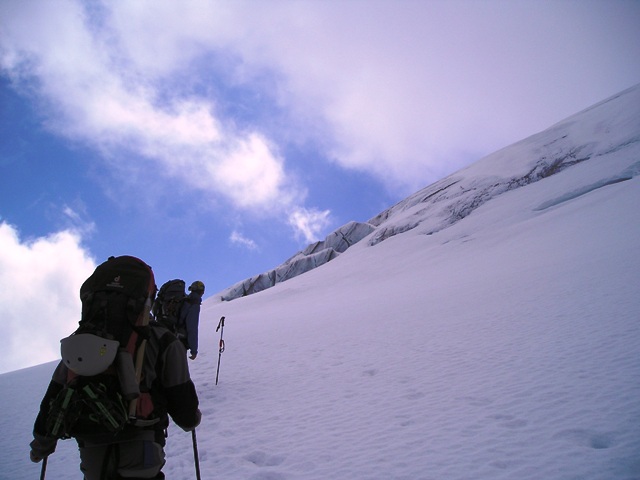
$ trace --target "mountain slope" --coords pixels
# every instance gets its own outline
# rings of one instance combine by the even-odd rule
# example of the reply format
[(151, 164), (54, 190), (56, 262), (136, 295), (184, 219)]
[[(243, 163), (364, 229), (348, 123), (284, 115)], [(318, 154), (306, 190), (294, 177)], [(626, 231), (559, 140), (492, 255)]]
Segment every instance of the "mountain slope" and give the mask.
[[(326, 239), (310, 246), (273, 270), (242, 281), (215, 296), (228, 301), (258, 292), (323, 265), (366, 237), (369, 245), (373, 246), (391, 237), (420, 226), (430, 234), (454, 224), (488, 201), (504, 193), (544, 179), (582, 162), (599, 163), (602, 157), (633, 147), (640, 141), (640, 86), (636, 86), (587, 109), (539, 133), (501, 150), (419, 191), (364, 223), (351, 222), (328, 235)], [(619, 169), (607, 160), (610, 170), (602, 172), (602, 178), (594, 179), (592, 183), (578, 188), (588, 190), (614, 182), (628, 180), (637, 174), (638, 163), (625, 164)]]
[[(550, 137), (540, 134), (494, 154), (450, 177), (459, 181), (444, 195), (417, 202), (440, 188), (422, 191), (393, 207), (375, 229), (415, 225), (375, 243), (375, 231), (326, 264), (259, 293), (225, 303), (213, 297), (203, 305), (200, 356), (190, 367), (202, 402), (203, 422), (198, 431), (202, 478), (249, 479), (544, 479), (628, 480), (640, 478), (640, 401), (640, 322), (640, 208), (640, 141), (638, 90), (634, 88), (620, 97), (561, 122), (559, 155), (583, 145), (579, 158), (589, 153), (589, 158), (532, 183), (488, 197), (453, 223), (451, 213), (488, 187), (526, 174), (548, 146)], [(34, 479), (39, 469), (26, 460), (32, 419), (46, 386), (48, 365), (0, 376), (4, 413), (0, 478)], [(166, 470), (168, 478), (194, 478), (191, 436), (171, 427)], [(49, 464), (47, 479), (80, 478), (74, 442), (62, 442)], [(214, 332), (221, 314), (227, 318), (219, 384), (215, 385), (219, 333)]]

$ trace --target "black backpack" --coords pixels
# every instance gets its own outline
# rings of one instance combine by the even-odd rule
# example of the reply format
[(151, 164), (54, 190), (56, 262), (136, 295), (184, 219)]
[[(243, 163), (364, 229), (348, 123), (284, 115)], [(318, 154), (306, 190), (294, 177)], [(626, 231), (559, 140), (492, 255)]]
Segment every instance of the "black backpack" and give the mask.
[(173, 332), (177, 332), (180, 312), (182, 306), (187, 296), (185, 293), (185, 281), (180, 279), (175, 279), (166, 282), (161, 287), (158, 293), (156, 300), (153, 305), (152, 312), (156, 321)]
[(57, 438), (95, 438), (116, 434), (129, 424), (153, 422), (153, 403), (149, 392), (140, 391), (140, 381), (146, 341), (149, 337), (149, 313), (156, 289), (152, 268), (139, 259), (131, 256), (112, 257), (97, 267), (93, 274), (85, 281), (80, 290), (82, 313), (78, 328), (72, 335), (61, 340), (62, 363), (69, 369), (66, 384), (50, 405), (47, 427), (48, 435)]

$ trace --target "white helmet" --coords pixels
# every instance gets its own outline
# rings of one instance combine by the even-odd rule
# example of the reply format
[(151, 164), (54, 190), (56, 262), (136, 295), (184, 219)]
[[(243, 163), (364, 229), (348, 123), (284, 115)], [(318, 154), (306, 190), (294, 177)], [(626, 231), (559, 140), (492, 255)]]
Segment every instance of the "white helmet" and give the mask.
[(118, 351), (119, 345), (118, 341), (106, 339), (96, 335), (84, 333), (72, 335), (61, 340), (61, 353), (63, 362), (70, 370), (79, 375), (86, 376), (92, 376), (104, 372), (113, 362)]

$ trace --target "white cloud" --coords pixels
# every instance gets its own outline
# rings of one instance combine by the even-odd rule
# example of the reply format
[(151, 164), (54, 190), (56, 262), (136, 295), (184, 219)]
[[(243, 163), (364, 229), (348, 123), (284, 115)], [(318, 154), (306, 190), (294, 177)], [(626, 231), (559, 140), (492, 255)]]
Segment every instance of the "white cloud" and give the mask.
[(258, 246), (257, 246), (256, 242), (246, 237), (239, 232), (235, 230), (230, 234), (230, 241), (235, 244), (242, 246), (250, 250), (257, 250)]
[(0, 361), (0, 373), (39, 364), (59, 358), (59, 340), (75, 330), (79, 321), (81, 308), (78, 289), (95, 268), (95, 262), (81, 245), (81, 238), (73, 231), (61, 231), (45, 237), (27, 240), (19, 239), (18, 230), (3, 221), (0, 225), (0, 304), (3, 310), (2, 318), (4, 337), (7, 341), (2, 350)]
[(246, 208), (258, 206), (268, 206), (276, 208), (279, 201), (285, 204), (292, 200), (289, 196), (295, 192), (286, 192), (283, 187), (286, 177), (283, 164), (283, 160), (276, 155), (266, 139), (258, 134), (252, 134), (246, 138), (238, 140), (220, 162), (206, 165), (210, 175), (205, 181), (211, 180), (224, 187), (227, 195), (234, 200), (235, 205)]
[(314, 209), (299, 208), (289, 213), (289, 223), (296, 233), (297, 236), (302, 236), (307, 243), (311, 243), (318, 240), (323, 230), (328, 226), (330, 222), (329, 218), (330, 214), (330, 210), (321, 211)]
[[(159, 171), (182, 180), (186, 186), (199, 189), (227, 199), (237, 208), (283, 211), (283, 206), (303, 201), (300, 191), (284, 169), (284, 162), (271, 142), (256, 130), (239, 130), (233, 121), (220, 118), (215, 110), (215, 100), (183, 91), (177, 86), (163, 92), (164, 78), (157, 78), (144, 72), (143, 66), (132, 61), (118, 46), (128, 38), (121, 37), (113, 38), (116, 33), (108, 28), (89, 30), (94, 25), (77, 3), (44, 4), (42, 9), (35, 9), (27, 2), (9, 2), (4, 11), (13, 20), (2, 28), (7, 34), (2, 41), (2, 66), (5, 73), (22, 82), (36, 81), (38, 91), (53, 110), (49, 122), (51, 128), (64, 135), (107, 150), (126, 149), (154, 163)], [(126, 165), (114, 165), (129, 172), (135, 167), (126, 157)], [(163, 34), (151, 40), (147, 47), (168, 36)], [(122, 157), (116, 154), (109, 157), (116, 164)], [(34, 30), (34, 26), (47, 24), (45, 28)], [(168, 37), (179, 44), (179, 38)], [(188, 49), (182, 53), (189, 58)]]

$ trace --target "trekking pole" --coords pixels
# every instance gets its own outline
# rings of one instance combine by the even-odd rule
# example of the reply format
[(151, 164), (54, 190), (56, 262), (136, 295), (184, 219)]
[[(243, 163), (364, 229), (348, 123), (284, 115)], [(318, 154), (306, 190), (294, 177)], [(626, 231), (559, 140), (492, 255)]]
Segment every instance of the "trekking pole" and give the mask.
[(196, 478), (197, 480), (201, 480), (199, 462), (199, 458), (197, 444), (196, 435), (196, 431), (195, 427), (192, 431), (192, 438), (193, 444), (194, 458), (196, 474)]
[(46, 469), (47, 465), (48, 456), (45, 456), (42, 461), (42, 465), (41, 469), (40, 480), (45, 480)]
[(216, 331), (217, 333), (219, 329), (221, 334), (220, 336), (219, 347), (219, 355), (217, 368), (216, 379), (215, 385), (216, 384), (217, 386), (218, 382), (219, 372), (220, 366), (221, 356), (224, 351), (225, 347), (224, 341), (223, 338), (224, 322), (225, 318), (223, 315), (220, 320), (217, 328)]

